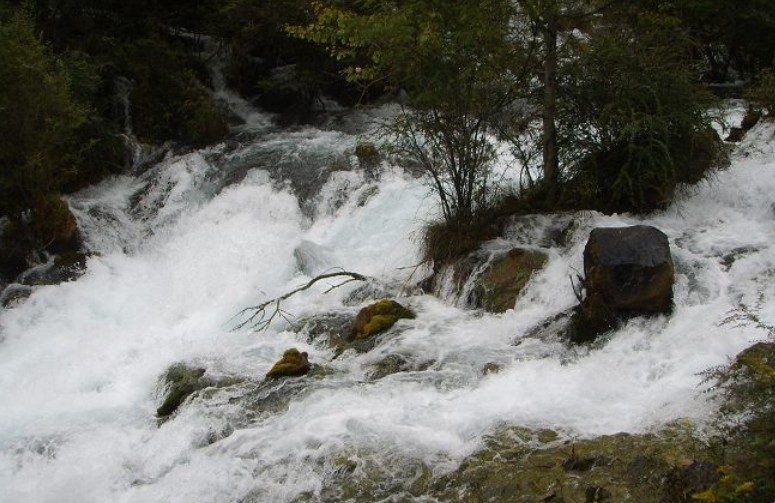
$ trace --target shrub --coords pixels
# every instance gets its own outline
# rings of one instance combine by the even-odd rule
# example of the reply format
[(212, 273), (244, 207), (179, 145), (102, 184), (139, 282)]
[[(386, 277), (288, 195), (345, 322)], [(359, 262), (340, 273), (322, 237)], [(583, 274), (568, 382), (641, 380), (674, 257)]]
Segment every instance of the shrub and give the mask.
[(48, 195), (57, 192), (63, 180), (76, 170), (74, 153), (77, 149), (77, 131), (86, 120), (86, 110), (75, 99), (71, 90), (70, 77), (61, 61), (35, 35), (35, 29), (29, 14), (22, 9), (18, 9), (7, 18), (0, 19), (0, 213), (16, 218), (27, 208), (31, 206), (38, 195)]
[(721, 160), (721, 142), (710, 127), (710, 121), (705, 111), (711, 98), (694, 84), (685, 37), (668, 19), (640, 14), (633, 23), (625, 14), (621, 22), (596, 31), (587, 50), (581, 52), (565, 86), (566, 101), (561, 128), (570, 147), (568, 161), (572, 183), (578, 186), (577, 194), (589, 207), (608, 212), (646, 212), (662, 207), (672, 200), (676, 187), (682, 183), (696, 183)]
[(752, 102), (755, 103), (766, 111), (768, 117), (775, 115), (775, 70), (771, 69), (767, 69), (762, 71), (755, 85), (746, 92), (745, 97)]

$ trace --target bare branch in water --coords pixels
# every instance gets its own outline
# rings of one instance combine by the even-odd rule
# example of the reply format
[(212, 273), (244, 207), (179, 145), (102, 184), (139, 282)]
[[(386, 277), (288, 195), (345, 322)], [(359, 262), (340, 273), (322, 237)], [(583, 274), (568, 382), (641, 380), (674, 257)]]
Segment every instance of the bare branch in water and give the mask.
[(234, 318), (241, 317), (246, 314), (250, 313), (250, 316), (232, 329), (233, 332), (247, 326), (255, 330), (264, 331), (269, 327), (271, 323), (278, 315), (289, 322), (289, 313), (281, 309), (281, 302), (296, 294), (306, 290), (310, 288), (318, 282), (327, 279), (345, 277), (350, 278), (345, 281), (332, 286), (326, 290), (326, 293), (354, 281), (368, 281), (369, 278), (358, 273), (347, 271), (339, 271), (335, 272), (322, 274), (315, 277), (305, 284), (281, 296), (266, 301), (257, 305), (246, 307), (234, 316)]

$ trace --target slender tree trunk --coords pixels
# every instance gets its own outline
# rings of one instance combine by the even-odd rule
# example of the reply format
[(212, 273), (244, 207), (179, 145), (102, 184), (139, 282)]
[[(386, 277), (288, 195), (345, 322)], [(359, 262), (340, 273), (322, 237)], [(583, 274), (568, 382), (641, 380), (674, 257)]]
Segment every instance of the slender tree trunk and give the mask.
[(543, 118), (543, 166), (544, 180), (551, 190), (557, 186), (559, 168), (557, 142), (556, 117), (557, 108), (556, 104), (557, 96), (557, 43), (558, 23), (556, 14), (552, 12), (546, 20), (543, 29), (543, 39), (545, 51), (544, 70), (544, 95)]

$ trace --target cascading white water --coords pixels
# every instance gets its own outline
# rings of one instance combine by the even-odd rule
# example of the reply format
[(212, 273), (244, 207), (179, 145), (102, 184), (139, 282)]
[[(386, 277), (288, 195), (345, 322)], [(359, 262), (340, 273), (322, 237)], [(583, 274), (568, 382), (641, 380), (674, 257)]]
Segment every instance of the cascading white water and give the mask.
[[(482, 435), (501, 423), (553, 428), (571, 437), (648, 430), (681, 417), (704, 421), (712, 409), (701, 391), (701, 371), (719, 364), (765, 334), (753, 327), (723, 323), (730, 312), (745, 302), (765, 320), (774, 320), (775, 228), (771, 195), (775, 192), (775, 140), (772, 127), (760, 126), (750, 134), (731, 165), (666, 211), (647, 218), (579, 214), (569, 246), (546, 250), (550, 262), (533, 279), (513, 310), (498, 316), (468, 311), (423, 294), (402, 299), (419, 313), (416, 320), (400, 322), (402, 330), (369, 353), (342, 355), (311, 345), (280, 321), (266, 333), (230, 332), (239, 309), (288, 291), (319, 271), (342, 267), (397, 284), (413, 284), (419, 232), (436, 211), (421, 182), (386, 164), (375, 181), (354, 170), (333, 173), (314, 200), (313, 218), (301, 211), (297, 199), (262, 170), (244, 166), (270, 150), (258, 143), (227, 152), (221, 147), (166, 160), (138, 179), (119, 177), (73, 196), (71, 202), (94, 255), (84, 276), (73, 282), (37, 288), (28, 300), (0, 312), (0, 502), (231, 502), (252, 495), (253, 501), (282, 502), (324, 486), (328, 458), (345, 449), (378, 459), (399, 456), (426, 462), (438, 472), (447, 471), (478, 446)], [(655, 224), (669, 236), (677, 270), (674, 315), (633, 321), (594, 348), (571, 350), (556, 340), (525, 337), (532, 328), (576, 303), (568, 277), (581, 268), (583, 245), (592, 227), (636, 224)], [(330, 367), (332, 374), (292, 399), (286, 412), (251, 415), (241, 399), (289, 346), (309, 352), (311, 362)], [(158, 427), (155, 416), (158, 379), (169, 365), (182, 360), (206, 367), (209, 376), (241, 376), (247, 383), (186, 404), (173, 419)], [(358, 310), (342, 304), (352, 285), (323, 294), (323, 284), (288, 300), (283, 308), (297, 316)], [(368, 366), (396, 352), (425, 365), (426, 371), (402, 372), (368, 383), (364, 376)], [(338, 155), (355, 145), (355, 136), (308, 129), (303, 133), (310, 145)], [(544, 222), (540, 217), (528, 226), (516, 226), (493, 246), (542, 246), (533, 239)], [(225, 187), (230, 163), (241, 163), (239, 182)], [(481, 368), (491, 361), (502, 365), (502, 372), (484, 376)], [(282, 142), (281, 134), (255, 141)], [(286, 147), (299, 153), (295, 139)]]

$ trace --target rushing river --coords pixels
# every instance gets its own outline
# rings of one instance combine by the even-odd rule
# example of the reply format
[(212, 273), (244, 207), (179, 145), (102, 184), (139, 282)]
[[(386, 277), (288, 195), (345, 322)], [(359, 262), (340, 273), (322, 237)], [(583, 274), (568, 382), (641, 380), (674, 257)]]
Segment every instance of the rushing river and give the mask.
[[(422, 181), (387, 161), (364, 170), (352, 152), (369, 117), (340, 115), (318, 128), (274, 129), (269, 118), (252, 111), (247, 124), (222, 145), (179, 156), (169, 155), (158, 164), (74, 194), (69, 201), (92, 254), (80, 279), (59, 285), (37, 287), (28, 299), (0, 311), (0, 501), (54, 503), (291, 501), (303, 492), (315, 496), (325, 486), (333, 457), (345, 451), (377, 461), (391, 459), (417, 460), (443, 474), (480, 446), (482, 436), (503, 423), (558, 430), (572, 439), (619, 432), (644, 432), (682, 417), (701, 423), (712, 411), (699, 374), (767, 335), (750, 324), (727, 321), (743, 303), (765, 320), (775, 320), (775, 213), (775, 141), (772, 127), (758, 126), (733, 156), (732, 165), (681, 198), (672, 208), (647, 218), (589, 213), (574, 215), (572, 237), (565, 246), (549, 248), (540, 237), (557, 220), (549, 216), (521, 220), (490, 247), (524, 246), (544, 249), (550, 260), (534, 277), (512, 311), (494, 316), (456, 306), (454, 300), (418, 294), (415, 285), (426, 271), (417, 267), (421, 228), (438, 213)], [(635, 320), (592, 348), (571, 349), (556, 339), (527, 337), (533, 328), (577, 303), (568, 277), (582, 270), (582, 251), (591, 228), (641, 223), (657, 226), (668, 235), (677, 270), (674, 315)], [(320, 273), (341, 268), (374, 277), (419, 315), (369, 353), (335, 356), (332, 350), (312, 344), (279, 319), (265, 332), (231, 331), (241, 308), (285, 293)], [(271, 413), (248, 413), (243, 399), (290, 346), (309, 353), (310, 361), (328, 368), (328, 375), (292, 397), (286, 409)], [(193, 400), (161, 426), (155, 416), (160, 376), (176, 361), (206, 367), (208, 375), (239, 377), (244, 383)], [(291, 297), (282, 308), (298, 319), (324, 313), (355, 312), (362, 304), (347, 302), (357, 283), (325, 292), (336, 280)], [(367, 369), (390, 354), (401, 354), (422, 369), (369, 380)], [(488, 362), (502, 365), (501, 372), (485, 375), (481, 370)]]

